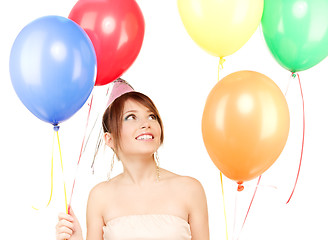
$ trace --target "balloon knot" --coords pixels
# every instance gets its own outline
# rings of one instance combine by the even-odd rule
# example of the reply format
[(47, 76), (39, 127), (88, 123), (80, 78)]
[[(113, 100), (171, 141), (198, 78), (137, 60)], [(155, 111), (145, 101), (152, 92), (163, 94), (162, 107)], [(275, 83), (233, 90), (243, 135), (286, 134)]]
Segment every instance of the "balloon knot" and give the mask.
[(292, 76), (294, 79), (296, 76), (296, 75), (293, 71)]
[(60, 127), (58, 125), (54, 125), (54, 131), (58, 132), (56, 131), (58, 131)]
[(238, 181), (237, 184), (238, 184), (237, 191), (239, 191), (239, 192), (244, 190), (244, 186), (242, 185), (243, 183), (243, 181)]
[(226, 60), (222, 57), (220, 57), (219, 64), (220, 69), (223, 69), (223, 64), (225, 61)]

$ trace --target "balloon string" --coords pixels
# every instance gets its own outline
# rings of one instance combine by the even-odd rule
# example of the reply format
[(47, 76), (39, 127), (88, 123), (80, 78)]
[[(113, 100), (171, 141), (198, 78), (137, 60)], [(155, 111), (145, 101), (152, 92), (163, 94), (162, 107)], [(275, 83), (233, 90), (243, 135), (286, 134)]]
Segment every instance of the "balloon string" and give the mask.
[[(91, 165), (92, 173), (93, 175), (95, 170), (94, 167), (95, 162), (101, 143), (102, 145), (102, 126), (99, 130), (98, 139), (97, 137), (96, 145), (93, 158), (92, 164)], [(106, 97), (108, 96), (110, 87), (109, 85), (106, 92)], [(98, 114), (96, 122), (97, 121), (99, 116)], [(91, 131), (93, 131), (93, 129), (95, 125), (94, 125)]]
[(89, 121), (90, 114), (92, 106), (93, 100), (93, 95), (92, 95), (89, 106), (88, 114), (85, 128), (84, 135), (82, 142), (82, 143), (81, 147), (78, 161), (77, 165), (79, 165), (81, 159), (82, 153), (83, 148), (86, 134), (87, 129)]
[(218, 82), (220, 80), (219, 75), (220, 77), (220, 70), (223, 69), (223, 64), (225, 61), (226, 60), (222, 57), (220, 57), (218, 71)]
[(222, 174), (220, 171), (221, 190), (222, 189), (223, 204), (224, 210), (225, 221), (226, 233), (226, 240), (228, 240), (228, 228), (227, 219), (226, 208), (225, 203), (224, 192), (223, 183)]
[(304, 99), (302, 89), (300, 78), (298, 73), (292, 73), (292, 74), (295, 79), (296, 75), (297, 75), (299, 83), (301, 96), (302, 98), (303, 117), (303, 126), (302, 143), (301, 154), (300, 159), (298, 171), (295, 183), (291, 194), (286, 204), (288, 204), (292, 197), (296, 187), (300, 172), (302, 160), (303, 154), (304, 145), (305, 131), (305, 116), (304, 103)]
[[(81, 158), (83, 150), (85, 139), (87, 129), (89, 121), (90, 114), (92, 106), (93, 98), (93, 93), (90, 101), (88, 113), (85, 129), (83, 138), (81, 147), (79, 156), (77, 164), (77, 168), (78, 168)], [(73, 181), (73, 183), (70, 197), (69, 208), (71, 207), (71, 203), (74, 190), (76, 179), (76, 173)]]
[[(57, 138), (59, 151), (60, 156), (61, 168), (63, 176), (64, 178), (64, 172), (63, 165), (62, 156), (60, 144), (58, 129), (56, 130), (55, 130), (57, 134)], [(63, 180), (64, 193), (65, 199), (65, 209), (67, 214), (69, 213), (68, 210), (67, 200), (66, 187), (65, 180)]]
[[(90, 137), (92, 132), (93, 132), (95, 127), (97, 123), (99, 118), (99, 114), (98, 113), (95, 121), (91, 129), (88, 137), (84, 146), (83, 152), (84, 152), (88, 144), (89, 140)], [(106, 96), (108, 96), (109, 91), (110, 87), (111, 86), (108, 86), (106, 92)], [(90, 113), (90, 110), (89, 111)], [(93, 163), (92, 164), (93, 166)]]
[[(54, 145), (55, 133), (54, 131), (53, 137), (52, 150), (51, 165), (51, 187), (50, 196), (48, 202), (45, 207), (48, 207), (51, 201), (53, 192), (53, 161), (54, 149)], [(33, 209), (38, 210), (40, 209), (33, 206), (32, 207)]]
[(254, 193), (252, 198), (248, 209), (243, 223), (242, 227), (240, 231), (242, 231), (242, 230), (244, 226), (249, 213), (251, 207), (257, 191), (261, 178), (262, 175), (260, 175), (258, 179), (258, 180)]
[(293, 73), (292, 73), (289, 79), (286, 90), (284, 96), (286, 97), (288, 91), (290, 86), (291, 80), (293, 76)]
[[(89, 140), (91, 136), (91, 134), (93, 131), (95, 127), (99, 117), (99, 113), (98, 113), (95, 121), (92, 127), (91, 128), (90, 132), (87, 138), (83, 147), (83, 149), (82, 154), (83, 154), (88, 144)], [(89, 109), (89, 115), (88, 113), (86, 128), (88, 125), (90, 113), (90, 111)], [(91, 105), (90, 108), (91, 110)]]

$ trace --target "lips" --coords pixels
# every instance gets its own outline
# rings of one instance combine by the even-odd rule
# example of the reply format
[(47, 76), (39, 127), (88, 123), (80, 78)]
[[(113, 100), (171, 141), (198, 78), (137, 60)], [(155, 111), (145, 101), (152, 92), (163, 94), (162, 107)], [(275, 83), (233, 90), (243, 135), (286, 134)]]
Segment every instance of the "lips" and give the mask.
[(154, 139), (154, 136), (152, 134), (148, 133), (143, 133), (145, 134), (142, 134), (136, 137), (136, 140), (150, 140)]

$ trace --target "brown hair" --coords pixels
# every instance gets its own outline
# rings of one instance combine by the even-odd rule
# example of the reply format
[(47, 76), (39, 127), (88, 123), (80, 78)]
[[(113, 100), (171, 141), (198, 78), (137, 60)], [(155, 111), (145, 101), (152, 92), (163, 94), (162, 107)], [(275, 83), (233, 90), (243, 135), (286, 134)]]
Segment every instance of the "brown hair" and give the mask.
[(156, 117), (161, 129), (161, 133), (160, 142), (162, 145), (164, 138), (163, 126), (161, 118), (157, 109), (152, 100), (147, 96), (139, 92), (132, 91), (124, 94), (114, 100), (110, 106), (106, 110), (103, 115), (102, 125), (104, 132), (108, 132), (112, 134), (115, 141), (113, 142), (116, 150), (120, 145), (120, 139), (122, 123), (124, 105), (126, 101), (130, 99), (135, 101), (141, 104), (150, 110)]

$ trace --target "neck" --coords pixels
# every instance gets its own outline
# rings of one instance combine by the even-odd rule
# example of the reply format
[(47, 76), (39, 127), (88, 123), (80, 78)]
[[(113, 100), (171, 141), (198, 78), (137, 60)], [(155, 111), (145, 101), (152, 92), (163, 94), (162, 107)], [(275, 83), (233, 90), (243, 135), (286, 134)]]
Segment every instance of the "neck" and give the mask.
[(121, 160), (123, 165), (124, 170), (122, 176), (128, 181), (134, 184), (139, 185), (144, 185), (150, 183), (154, 183), (154, 181), (158, 181), (158, 169), (156, 164), (153, 158), (153, 156), (149, 157), (132, 157), (124, 158), (124, 156)]

